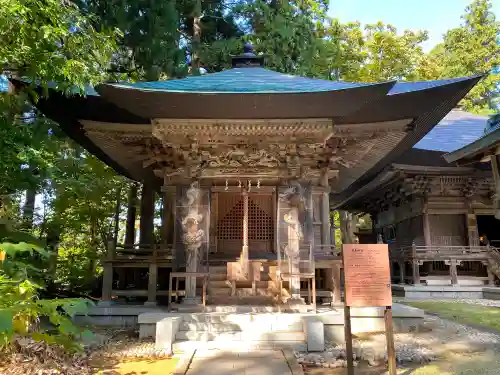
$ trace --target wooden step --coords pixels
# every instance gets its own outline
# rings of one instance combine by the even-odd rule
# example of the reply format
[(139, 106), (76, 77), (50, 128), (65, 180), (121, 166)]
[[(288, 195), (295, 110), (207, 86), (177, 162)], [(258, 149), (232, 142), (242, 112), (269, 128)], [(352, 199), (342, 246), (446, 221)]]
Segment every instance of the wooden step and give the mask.
[(304, 352), (307, 351), (307, 344), (303, 341), (229, 341), (225, 342), (221, 341), (205, 341), (183, 340), (176, 340), (172, 345), (172, 350), (176, 353), (193, 353), (194, 350), (202, 350), (221, 349), (233, 351), (237, 351), (240, 350), (246, 353), (250, 350), (274, 350), (286, 348), (300, 352)]
[(209, 266), (209, 273), (212, 274), (218, 274), (220, 273), (227, 274), (227, 265), (219, 265), (215, 266)]
[(207, 300), (209, 304), (216, 305), (246, 305), (267, 306), (267, 305), (271, 306), (275, 304), (275, 299), (268, 296), (256, 295), (258, 296), (225, 296), (219, 295), (217, 296), (208, 296)]
[(236, 296), (241, 297), (254, 296), (263, 296), (274, 297), (276, 296), (276, 292), (270, 289), (266, 288), (257, 288), (254, 290), (251, 288), (237, 288), (236, 291)]
[(277, 342), (283, 341), (288, 342), (292, 341), (295, 342), (305, 342), (305, 336), (303, 331), (268, 332), (264, 333), (256, 332), (258, 333), (251, 332), (231, 331), (219, 332), (197, 331), (178, 331), (176, 334), (176, 340), (208, 341), (254, 341)]
[(232, 290), (229, 288), (210, 288), (208, 291), (208, 296), (230, 296)]
[(227, 280), (227, 275), (225, 274), (210, 274), (209, 278), (209, 282), (212, 281), (223, 281)]

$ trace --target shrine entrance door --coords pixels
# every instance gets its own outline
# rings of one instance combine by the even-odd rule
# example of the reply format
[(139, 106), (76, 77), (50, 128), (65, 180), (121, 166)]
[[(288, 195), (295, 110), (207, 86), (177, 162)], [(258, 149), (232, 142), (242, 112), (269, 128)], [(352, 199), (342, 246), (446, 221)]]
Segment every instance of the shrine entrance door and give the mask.
[[(216, 249), (217, 257), (226, 258), (229, 260), (238, 258), (242, 252), (244, 229), (244, 196), (240, 193), (223, 193), (217, 192), (212, 198), (212, 205), (216, 209), (212, 211), (214, 221), (216, 225), (214, 236), (212, 243), (216, 244)], [(251, 192), (248, 195), (248, 251), (250, 259), (272, 259), (273, 255), (275, 238), (275, 206), (274, 201), (275, 195), (271, 192), (267, 193)]]

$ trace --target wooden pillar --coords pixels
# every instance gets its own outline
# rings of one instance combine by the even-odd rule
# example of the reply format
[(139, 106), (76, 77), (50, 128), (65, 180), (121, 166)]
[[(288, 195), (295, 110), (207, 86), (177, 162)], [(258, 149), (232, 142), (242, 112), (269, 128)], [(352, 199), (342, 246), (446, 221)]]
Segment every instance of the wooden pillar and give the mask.
[(178, 214), (177, 210), (176, 203), (179, 198), (180, 187), (176, 186), (171, 189), (172, 199), (172, 240), (173, 250), (172, 271), (178, 271), (179, 267), (179, 263), (180, 252), (178, 244), (179, 240), (179, 233), (180, 229), (178, 224)]
[(423, 229), (425, 246), (432, 246), (431, 233), (430, 226), (429, 215), (426, 213), (428, 212), (424, 212), (422, 216), (423, 218)]
[(154, 262), (149, 265), (148, 281), (147, 302), (145, 302), (146, 307), (147, 306), (155, 306), (156, 304), (157, 290), (157, 280), (158, 274), (157, 276), (158, 268), (156, 262)]
[(413, 284), (416, 285), (420, 285), (420, 280), (419, 265), (419, 261), (417, 260), (413, 260), (412, 264), (413, 268)]
[(416, 245), (414, 241), (412, 244), (412, 274), (413, 284), (415, 285), (419, 285), (420, 283), (419, 265), (419, 261), (417, 258)]
[(107, 242), (107, 248), (106, 259), (103, 265), (102, 295), (101, 300), (99, 304), (106, 306), (110, 304), (112, 299), (113, 277), (113, 262), (115, 251), (115, 245), (114, 240)]
[(398, 261), (399, 267), (399, 283), (401, 284), (405, 284), (405, 262), (403, 261)]
[(330, 230), (330, 215), (329, 196), (329, 192), (323, 192), (321, 197), (322, 201), (321, 210), (321, 227), (322, 245), (331, 245), (332, 243), (331, 235)]
[(500, 203), (499, 205), (500, 199), (500, 164), (498, 160), (498, 156), (496, 155), (491, 155), (491, 165), (492, 173), (494, 181), (495, 189), (495, 195), (493, 203), (494, 212), (495, 218), (500, 220)]
[(450, 268), (450, 273), (451, 283), (452, 285), (456, 285), (458, 284), (457, 261), (458, 260), (452, 259), (448, 261), (445, 261), (445, 264), (448, 264)]
[(133, 245), (135, 242), (135, 226), (137, 207), (137, 192), (138, 188), (136, 183), (133, 183), (130, 188), (128, 196), (127, 218), (126, 220), (125, 245)]
[(240, 257), (240, 263), (244, 274), (247, 278), (249, 274), (249, 265), (248, 242), (248, 235), (249, 213), (249, 200), (248, 193), (245, 188), (242, 193), (243, 199), (243, 218), (242, 249)]
[(155, 193), (151, 181), (144, 181), (142, 191), (141, 197), (140, 218), (140, 243), (147, 245), (154, 245), (154, 215)]
[(337, 303), (341, 303), (341, 269), (340, 264), (334, 264), (333, 269), (333, 284), (334, 288), (333, 293), (334, 293), (333, 298), (333, 302), (337, 304)]
[(475, 213), (471, 211), (466, 215), (467, 219), (467, 226), (468, 236), (469, 246), (479, 246), (479, 236), (477, 224), (477, 218)]

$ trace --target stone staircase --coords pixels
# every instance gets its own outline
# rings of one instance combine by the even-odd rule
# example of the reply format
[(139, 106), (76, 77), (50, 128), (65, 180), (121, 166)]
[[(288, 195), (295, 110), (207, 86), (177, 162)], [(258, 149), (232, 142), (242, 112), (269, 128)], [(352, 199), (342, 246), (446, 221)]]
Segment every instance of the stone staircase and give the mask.
[(237, 348), (241, 347), (264, 348), (282, 348), (286, 347), (301, 350), (305, 349), (306, 341), (302, 320), (300, 316), (271, 313), (257, 314), (244, 314), (204, 313), (202, 314), (189, 314), (183, 315), (173, 346), (174, 352), (180, 352), (202, 347), (207, 348)]
[[(209, 268), (209, 279), (207, 289), (207, 302), (211, 305), (242, 305), (265, 306), (273, 306), (278, 303), (279, 293), (279, 286), (272, 269), (267, 272), (261, 272), (260, 281), (253, 282), (245, 280), (237, 281), (233, 284), (228, 280), (227, 271), (227, 265), (211, 265)], [(283, 297), (289, 297), (289, 293), (287, 289), (283, 287), (282, 294)]]

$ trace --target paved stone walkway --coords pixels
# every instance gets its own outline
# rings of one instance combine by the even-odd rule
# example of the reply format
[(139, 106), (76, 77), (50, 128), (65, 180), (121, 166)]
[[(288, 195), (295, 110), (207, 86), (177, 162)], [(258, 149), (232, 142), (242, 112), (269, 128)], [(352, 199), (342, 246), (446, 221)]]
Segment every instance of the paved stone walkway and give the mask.
[(220, 350), (197, 350), (194, 355), (185, 375), (292, 375), (289, 365), (282, 351), (280, 350), (256, 350), (231, 352)]

